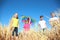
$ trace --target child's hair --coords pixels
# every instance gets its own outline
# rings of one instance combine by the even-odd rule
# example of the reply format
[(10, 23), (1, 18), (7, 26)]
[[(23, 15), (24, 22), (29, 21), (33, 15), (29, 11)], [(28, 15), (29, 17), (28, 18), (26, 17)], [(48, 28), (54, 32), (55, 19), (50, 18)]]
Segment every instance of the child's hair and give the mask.
[(54, 11), (50, 13), (51, 15), (56, 13)]
[[(16, 17), (16, 19), (18, 19), (18, 17)], [(15, 17), (14, 17), (15, 18)]]
[(56, 16), (55, 12), (54, 11), (50, 13), (50, 15), (54, 14)]
[[(18, 14), (19, 13), (15, 13), (14, 17), (14, 18), (18, 19)], [(17, 14), (17, 17), (15, 17), (16, 14)]]
[(52, 15), (54, 13), (52, 12), (49, 14)]
[(18, 18), (19, 17), (15, 18), (18, 19)]
[(40, 16), (41, 19), (43, 16)]

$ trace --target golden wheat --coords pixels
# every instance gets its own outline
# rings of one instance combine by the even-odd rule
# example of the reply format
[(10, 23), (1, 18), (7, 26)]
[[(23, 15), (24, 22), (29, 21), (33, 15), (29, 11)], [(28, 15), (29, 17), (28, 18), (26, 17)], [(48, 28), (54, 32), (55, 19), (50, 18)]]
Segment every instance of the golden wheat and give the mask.
[[(27, 35), (26, 33), (25, 35), (24, 31), (19, 33), (18, 38), (16, 39), (16, 37), (15, 35), (13, 39), (15, 40), (59, 40), (60, 40), (60, 23), (54, 22), (51, 24), (55, 26), (51, 28), (53, 29), (49, 30), (46, 30), (44, 33), (39, 31), (37, 32), (33, 30), (28, 31)], [(10, 21), (9, 26), (5, 27), (7, 26), (3, 27), (1, 23), (0, 25), (0, 40), (12, 40), (12, 29), (11, 31), (12, 27), (12, 23)]]

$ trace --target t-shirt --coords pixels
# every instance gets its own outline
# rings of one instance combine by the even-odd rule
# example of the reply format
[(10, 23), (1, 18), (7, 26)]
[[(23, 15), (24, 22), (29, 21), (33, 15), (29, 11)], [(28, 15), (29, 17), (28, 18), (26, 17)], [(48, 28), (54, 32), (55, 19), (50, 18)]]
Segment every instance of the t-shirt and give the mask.
[(24, 29), (25, 31), (29, 31), (30, 29), (30, 24), (28, 23), (26, 24), (24, 24)]
[(39, 24), (42, 29), (45, 28), (46, 28), (46, 23), (45, 25), (46, 21), (45, 20), (41, 20), (40, 22), (39, 20)]
[(24, 28), (30, 28), (30, 24), (26, 23), (28, 24), (24, 24)]
[(58, 21), (58, 18), (56, 17), (52, 17), (54, 18), (50, 18), (49, 21)]
[(59, 21), (57, 17), (52, 17), (54, 18), (50, 18), (49, 21), (52, 27), (55, 27), (57, 23), (58, 25)]
[(14, 27), (18, 27), (19, 21), (19, 19), (13, 18), (12, 19), (13, 23), (12, 26)]

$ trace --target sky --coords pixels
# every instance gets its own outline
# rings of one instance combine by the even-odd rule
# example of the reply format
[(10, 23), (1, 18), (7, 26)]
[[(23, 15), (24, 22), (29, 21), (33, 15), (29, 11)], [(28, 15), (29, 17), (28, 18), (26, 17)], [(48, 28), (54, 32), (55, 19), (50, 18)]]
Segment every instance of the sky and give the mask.
[(42, 14), (44, 16), (44, 20), (45, 20), (48, 27), (49, 28), (51, 28), (49, 24), (49, 18), (51, 17), (50, 14), (51, 12), (57, 10), (59, 7), (60, 9), (60, 0), (0, 0), (0, 21), (4, 26), (4, 24), (7, 25), (9, 24), (9, 20), (11, 20), (12, 16), (17, 12), (19, 17), (20, 23), (21, 30), (23, 26), (21, 21), (21, 17), (22, 15), (29, 16), (35, 19), (36, 21), (36, 23), (38, 23), (40, 19), (39, 18)]

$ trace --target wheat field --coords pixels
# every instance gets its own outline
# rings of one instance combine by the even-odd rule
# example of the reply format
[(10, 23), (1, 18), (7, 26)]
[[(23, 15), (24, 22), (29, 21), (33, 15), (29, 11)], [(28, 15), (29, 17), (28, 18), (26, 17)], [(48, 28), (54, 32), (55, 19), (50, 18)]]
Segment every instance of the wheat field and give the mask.
[(54, 22), (52, 25), (56, 26), (56, 28), (54, 27), (53, 26), (51, 30), (47, 30), (44, 32), (37, 31), (39, 32), (37, 32), (33, 30), (28, 31), (26, 35), (26, 33), (23, 32), (25, 31), (23, 31), (18, 34), (18, 38), (16, 39), (16, 37), (15, 35), (12, 39), (12, 32), (11, 27), (12, 29), (11, 25), (12, 25), (10, 22), (8, 27), (6, 26), (3, 27), (1, 23), (0, 26), (0, 40), (55, 40), (60, 40), (60, 23)]

